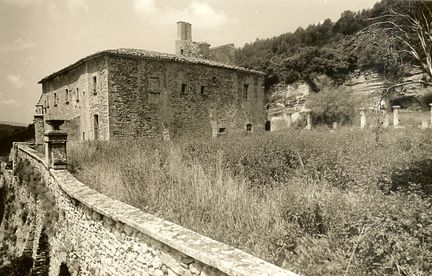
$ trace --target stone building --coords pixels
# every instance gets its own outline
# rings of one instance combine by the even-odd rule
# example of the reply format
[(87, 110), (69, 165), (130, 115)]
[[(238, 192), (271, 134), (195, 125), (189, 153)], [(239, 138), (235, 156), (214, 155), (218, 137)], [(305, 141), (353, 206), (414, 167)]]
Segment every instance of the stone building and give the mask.
[(264, 73), (233, 65), (234, 44), (211, 48), (209, 44), (192, 42), (191, 25), (185, 22), (177, 22), (178, 38), (176, 42), (176, 54), (167, 54), (138, 49), (126, 49), (104, 50), (81, 59), (69, 66), (44, 78), (39, 82), (42, 86), (42, 94), (37, 105), (37, 113), (34, 124), (40, 127), (35, 132), (43, 132), (43, 120), (52, 119), (66, 119), (65, 127), (71, 140), (106, 140), (119, 137), (163, 136), (212, 137), (227, 133), (237, 133), (264, 129), (265, 118), (264, 111)]

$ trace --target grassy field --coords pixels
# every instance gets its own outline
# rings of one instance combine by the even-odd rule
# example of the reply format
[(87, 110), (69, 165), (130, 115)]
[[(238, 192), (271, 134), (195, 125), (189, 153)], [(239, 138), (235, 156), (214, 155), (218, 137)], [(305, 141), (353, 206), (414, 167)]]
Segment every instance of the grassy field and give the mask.
[(287, 131), (207, 140), (175, 141), (171, 143), (147, 140), (136, 140), (75, 144), (69, 145), (70, 169), (83, 182), (101, 192), (225, 243), (232, 245), (288, 269), (308, 275), (428, 275), (432, 272), (432, 211), (430, 197), (432, 190), (432, 131), (412, 128), (376, 132), (371, 130), (362, 131), (343, 128), (336, 131)]

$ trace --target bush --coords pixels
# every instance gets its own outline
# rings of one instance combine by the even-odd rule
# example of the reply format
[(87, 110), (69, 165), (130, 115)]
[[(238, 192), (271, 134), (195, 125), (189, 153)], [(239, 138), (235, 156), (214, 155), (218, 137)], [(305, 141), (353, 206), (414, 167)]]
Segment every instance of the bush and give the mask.
[(430, 197), (430, 161), (432, 154), (432, 131), (415, 129), (383, 130), (380, 140), (376, 140), (374, 131), (342, 129), (335, 131), (287, 131), (239, 136), (228, 136), (212, 140), (179, 140), (169, 143), (148, 140), (120, 141), (76, 144), (68, 148), (74, 174), (84, 183), (103, 193), (225, 243), (232, 245), (278, 265), (306, 275), (411, 275), (430, 274), (432, 267), (432, 209)]
[(307, 107), (312, 110), (312, 119), (315, 124), (321, 124), (330, 125), (334, 122), (337, 122), (341, 124), (348, 124), (353, 122), (356, 113), (355, 110), (355, 104), (350, 92), (342, 87), (336, 88), (326, 87), (321, 91), (315, 94), (310, 95), (307, 99), (306, 104)]

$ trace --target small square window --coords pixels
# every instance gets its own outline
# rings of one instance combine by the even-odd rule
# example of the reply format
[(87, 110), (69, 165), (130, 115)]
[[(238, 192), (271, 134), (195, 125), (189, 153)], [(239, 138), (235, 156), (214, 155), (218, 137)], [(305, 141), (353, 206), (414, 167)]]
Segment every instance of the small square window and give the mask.
[(219, 128), (218, 132), (220, 133), (218, 134), (222, 134), (226, 133), (226, 128)]
[(187, 84), (183, 83), (182, 86), (181, 92), (184, 93), (185, 93), (187, 88)]
[(253, 130), (253, 125), (251, 123), (247, 123), (249, 124), (246, 124), (246, 131), (248, 132), (252, 132)]

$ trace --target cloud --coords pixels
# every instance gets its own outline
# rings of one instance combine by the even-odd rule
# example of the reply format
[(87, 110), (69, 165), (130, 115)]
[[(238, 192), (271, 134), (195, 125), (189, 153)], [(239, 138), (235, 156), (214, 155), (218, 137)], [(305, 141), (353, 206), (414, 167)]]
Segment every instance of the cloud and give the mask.
[(6, 52), (15, 51), (26, 50), (34, 47), (35, 45), (35, 43), (30, 41), (26, 41), (21, 38), (19, 38), (6, 45), (0, 46), (0, 52)]
[(48, 9), (53, 9), (53, 7), (56, 11), (61, 9), (60, 5), (66, 4), (67, 7), (69, 11), (78, 11), (76, 10), (88, 12), (89, 11), (89, 7), (85, 0), (58, 0), (54, 1), (54, 0), (50, 1), (44, 0), (0, 0), (0, 2), (2, 2), (13, 5), (22, 6), (36, 6), (47, 5)]
[(41, 5), (44, 1), (45, 0), (1, 0), (0, 2), (4, 2), (4, 3), (17, 5), (22, 6), (37, 6)]
[(134, 0), (134, 10), (138, 12), (139, 13), (154, 13), (158, 11), (158, 9), (155, 4), (154, 0)]
[(1, 93), (0, 95), (0, 105), (11, 106), (17, 106), (21, 105), (21, 103), (14, 99), (3, 99), (3, 97)]
[(10, 74), (6, 76), (6, 78), (15, 88), (19, 88), (18, 89), (23, 87), (25, 83), (21, 76), (22, 75), (16, 75)]
[(224, 11), (215, 9), (207, 3), (200, 1), (193, 1), (183, 8), (175, 8), (170, 6), (158, 7), (154, 0), (134, 0), (134, 9), (137, 14), (141, 16), (141, 18), (149, 23), (155, 23), (163, 25), (169, 25), (177, 21), (184, 20), (196, 25), (197, 28), (207, 28), (218, 27), (228, 23), (230, 21)]
[(2, 105), (11, 106), (19, 106), (20, 104), (17, 100), (13, 99), (7, 99), (5, 100), (0, 100), (0, 104)]
[(89, 11), (89, 7), (87, 3), (83, 0), (66, 0), (66, 2), (68, 9), (73, 11), (75, 10), (79, 10), (87, 12)]

